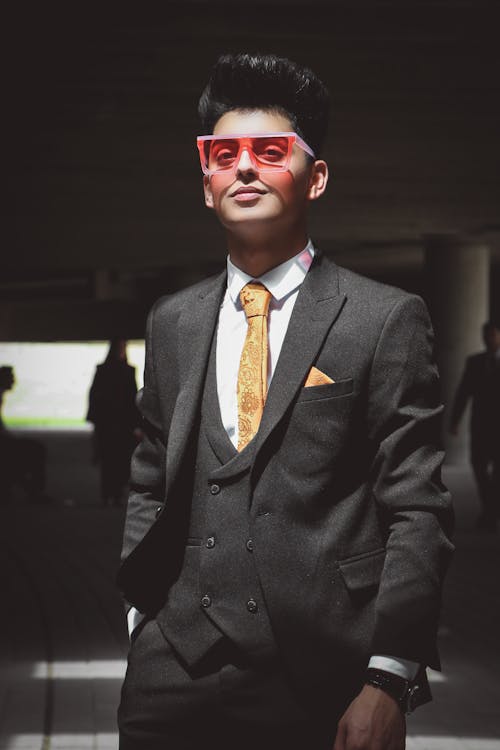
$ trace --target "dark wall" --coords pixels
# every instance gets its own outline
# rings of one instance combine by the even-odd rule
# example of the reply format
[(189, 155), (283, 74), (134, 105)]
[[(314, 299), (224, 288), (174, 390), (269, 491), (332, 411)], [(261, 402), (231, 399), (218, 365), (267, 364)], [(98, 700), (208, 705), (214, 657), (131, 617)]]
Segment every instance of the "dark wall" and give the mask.
[[(9, 76), (4, 89), (4, 141), (8, 146), (4, 176), (10, 199), (2, 203), (3, 274), (0, 285), (4, 323), (0, 335), (17, 337), (40, 330), (44, 316), (56, 325), (53, 336), (63, 336), (70, 318), (79, 329), (104, 312), (96, 296), (95, 272), (102, 268), (128, 277), (126, 303), (132, 317), (155, 297), (220, 267), (225, 258), (224, 237), (213, 215), (204, 207), (194, 138), (199, 129), (195, 104), (218, 54), (230, 50), (272, 50), (312, 66), (325, 81), (332, 93), (331, 126), (325, 155), (332, 171), (328, 192), (311, 211), (311, 236), (325, 251), (352, 268), (412, 289), (419, 286), (421, 236), (430, 233), (449, 232), (489, 238), (496, 264), (499, 250), (500, 68), (497, 15), (498, 3), (481, 0), (361, 0), (314, 2), (218, 3), (186, 1), (160, 4), (154, 11), (126, 5), (93, 9), (88, 4), (74, 3), (11, 7), (4, 19)], [(50, 300), (64, 315), (47, 312)]]

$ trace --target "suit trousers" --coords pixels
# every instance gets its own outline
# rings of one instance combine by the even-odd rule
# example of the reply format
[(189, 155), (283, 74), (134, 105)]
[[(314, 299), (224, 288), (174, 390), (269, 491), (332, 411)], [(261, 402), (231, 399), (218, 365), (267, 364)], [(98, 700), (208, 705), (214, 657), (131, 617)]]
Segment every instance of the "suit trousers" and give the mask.
[(187, 668), (165, 639), (155, 620), (149, 620), (134, 639), (130, 649), (127, 673), (124, 681), (118, 715), (120, 750), (192, 750), (196, 748), (214, 748), (225, 750), (331, 750), (335, 738), (337, 718), (333, 712), (326, 718), (320, 718), (304, 708), (303, 703), (290, 685), (285, 672), (277, 658), (255, 665), (227, 639), (220, 641), (195, 669)]

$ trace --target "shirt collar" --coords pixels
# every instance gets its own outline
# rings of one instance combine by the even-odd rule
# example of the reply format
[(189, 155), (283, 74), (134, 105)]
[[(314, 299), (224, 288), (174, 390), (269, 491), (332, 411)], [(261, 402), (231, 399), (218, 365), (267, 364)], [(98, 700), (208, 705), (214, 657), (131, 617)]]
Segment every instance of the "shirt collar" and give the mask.
[(243, 287), (251, 281), (258, 281), (265, 285), (275, 300), (279, 301), (297, 289), (302, 283), (313, 261), (315, 250), (311, 240), (309, 240), (306, 246), (301, 252), (257, 278), (250, 276), (233, 264), (228, 255), (227, 258), (227, 270), (228, 274), (227, 285), (229, 296), (235, 305), (240, 305), (239, 295)]

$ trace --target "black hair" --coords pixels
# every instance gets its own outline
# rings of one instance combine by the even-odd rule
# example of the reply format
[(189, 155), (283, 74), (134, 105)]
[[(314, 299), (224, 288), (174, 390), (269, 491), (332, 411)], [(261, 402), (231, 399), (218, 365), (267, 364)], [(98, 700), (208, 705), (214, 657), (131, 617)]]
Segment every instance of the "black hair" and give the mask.
[(220, 55), (213, 68), (209, 81), (199, 99), (198, 112), (204, 133), (210, 134), (219, 118), (227, 112), (237, 109), (251, 111), (256, 109), (279, 112), (289, 118), (294, 130), (302, 137), (319, 157), (328, 127), (329, 103), (329, 94), (326, 87), (313, 71), (286, 58), (270, 54), (237, 53)]
[(500, 331), (500, 321), (496, 319), (491, 318), (484, 323), (482, 327), (483, 333), (483, 334), (489, 331), (490, 330), (495, 329)]
[(14, 377), (14, 370), (12, 366), (8, 365), (0, 366), (0, 389), (5, 390), (12, 388)]
[[(122, 342), (126, 344), (128, 340), (124, 337), (120, 336), (113, 336), (109, 341), (109, 346), (107, 354), (105, 360), (106, 363), (111, 363), (118, 362), (122, 361), (119, 355)], [(127, 358), (125, 353), (125, 362)]]

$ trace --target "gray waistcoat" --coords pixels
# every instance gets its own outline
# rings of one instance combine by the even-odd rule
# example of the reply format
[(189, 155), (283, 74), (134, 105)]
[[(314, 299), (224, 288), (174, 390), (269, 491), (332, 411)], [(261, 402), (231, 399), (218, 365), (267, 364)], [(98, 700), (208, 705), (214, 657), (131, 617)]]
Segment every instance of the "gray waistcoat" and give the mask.
[(180, 576), (170, 589), (167, 602), (157, 617), (162, 632), (189, 666), (199, 661), (216, 642), (226, 637), (254, 658), (265, 658), (274, 652), (274, 640), (253, 557), (253, 542), (249, 534), (250, 470), (253, 458), (253, 442), (239, 453), (235, 450), (222, 424), (217, 393), (215, 359), (216, 346), (214, 337), (203, 395), (201, 419), (194, 469), (194, 482), (188, 541)]

